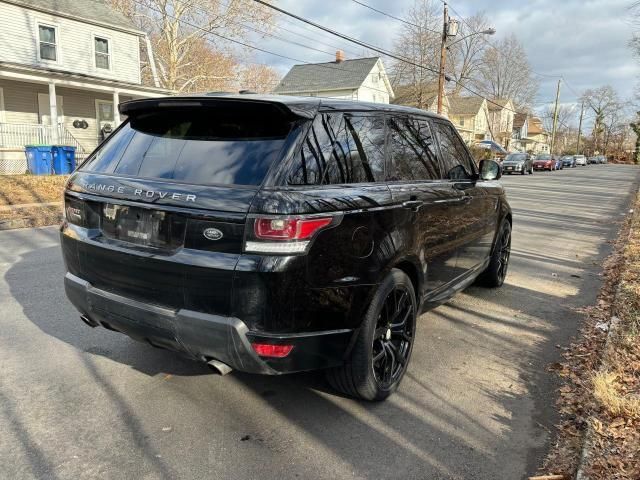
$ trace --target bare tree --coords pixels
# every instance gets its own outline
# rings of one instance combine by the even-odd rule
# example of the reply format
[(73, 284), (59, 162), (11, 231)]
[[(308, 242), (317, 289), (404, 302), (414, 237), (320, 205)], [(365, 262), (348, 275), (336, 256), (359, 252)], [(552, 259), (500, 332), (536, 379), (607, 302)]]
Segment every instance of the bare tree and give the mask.
[(161, 86), (179, 92), (216, 88), (230, 84), (237, 76), (237, 51), (219, 35), (232, 39), (245, 39), (249, 36), (247, 24), (259, 25), (263, 31), (268, 31), (272, 25), (272, 13), (254, 3), (241, 0), (229, 0), (225, 3), (214, 0), (107, 0), (112, 6), (134, 21), (137, 26), (149, 34), (153, 47)]
[(620, 107), (620, 102), (614, 89), (611, 86), (607, 85), (594, 89), (589, 89), (584, 92), (581, 100), (594, 112), (595, 117), (592, 135), (593, 137), (593, 145), (594, 151), (599, 151), (599, 148), (603, 145), (607, 124), (611, 124), (615, 123), (616, 112)]
[(483, 63), (484, 52), (490, 44), (478, 32), (488, 29), (490, 26), (487, 16), (483, 13), (479, 13), (466, 19), (462, 22), (458, 36), (461, 40), (459, 41), (453, 40), (453, 44), (448, 50), (449, 59), (448, 63), (447, 74), (456, 81), (451, 91), (452, 96), (457, 96), (464, 91), (461, 84), (471, 83), (472, 85), (477, 82), (481, 67)]
[[(554, 153), (560, 153), (572, 147), (577, 138), (576, 130), (577, 111), (575, 105), (567, 105), (560, 104), (558, 108), (556, 126), (556, 135), (554, 145)], [(554, 105), (550, 103), (543, 111), (540, 116), (544, 127), (548, 132), (553, 132)]]
[(251, 64), (240, 70), (239, 79), (240, 88), (252, 91), (258, 93), (268, 93), (272, 91), (279, 82), (280, 77), (274, 69), (268, 66), (259, 64)]
[(442, 30), (442, 16), (439, 10), (439, 4), (432, 0), (416, 0), (403, 19), (407, 22), (402, 24), (400, 32), (394, 41), (394, 51), (397, 55), (410, 61), (412, 64), (400, 61), (393, 64), (391, 70), (391, 81), (398, 94), (397, 97), (404, 103), (410, 104), (418, 108), (428, 108), (429, 99), (433, 98), (434, 88), (438, 76), (435, 68), (426, 69), (419, 66), (434, 66), (439, 64), (439, 52), (441, 37), (438, 32)]
[(492, 98), (511, 98), (518, 109), (528, 109), (532, 104), (537, 94), (539, 85), (532, 73), (525, 50), (515, 36), (515, 34), (493, 43), (493, 44), (485, 50), (482, 63), (479, 68), (479, 74), (477, 84), (478, 88), (486, 95)]

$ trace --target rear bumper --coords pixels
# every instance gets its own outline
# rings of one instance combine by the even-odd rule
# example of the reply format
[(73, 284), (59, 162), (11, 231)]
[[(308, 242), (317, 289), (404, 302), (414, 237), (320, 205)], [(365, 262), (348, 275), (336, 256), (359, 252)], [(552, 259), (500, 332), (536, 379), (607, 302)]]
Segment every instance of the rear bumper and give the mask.
[[(93, 287), (90, 283), (68, 272), (64, 280), (66, 293), (70, 301), (91, 323), (126, 334), (136, 340), (149, 343), (154, 346), (182, 352), (195, 359), (205, 361), (216, 359), (240, 371), (273, 375), (277, 374), (325, 368), (341, 365), (348, 350), (354, 331), (350, 329), (294, 334), (277, 334), (249, 331), (244, 322), (237, 318), (208, 314), (182, 309), (176, 311), (144, 303)], [(283, 359), (262, 358), (257, 355), (250, 344), (255, 342), (294, 345), (291, 353)]]

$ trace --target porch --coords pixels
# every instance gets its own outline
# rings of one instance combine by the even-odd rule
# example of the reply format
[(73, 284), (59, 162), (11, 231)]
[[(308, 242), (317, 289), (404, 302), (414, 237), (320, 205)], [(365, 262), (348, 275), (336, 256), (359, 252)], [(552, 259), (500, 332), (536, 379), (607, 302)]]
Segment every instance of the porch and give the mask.
[(24, 173), (27, 168), (24, 146), (32, 144), (66, 145), (75, 147), (77, 159), (84, 160), (107, 135), (122, 122), (117, 107), (119, 103), (138, 98), (158, 97), (170, 93), (160, 89), (99, 79), (94, 79), (56, 72), (42, 72), (36, 69), (16, 66), (8, 67), (0, 63), (0, 174), (13, 174)]

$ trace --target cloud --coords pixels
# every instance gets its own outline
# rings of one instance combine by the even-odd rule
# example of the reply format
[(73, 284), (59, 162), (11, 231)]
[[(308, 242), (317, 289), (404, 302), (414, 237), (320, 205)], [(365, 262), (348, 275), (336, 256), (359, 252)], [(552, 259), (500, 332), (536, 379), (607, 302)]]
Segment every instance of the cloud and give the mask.
[[(640, 68), (628, 45), (634, 28), (630, 19), (629, 0), (531, 0), (527, 1), (503, 0), (453, 0), (449, 2), (451, 16), (468, 16), (484, 10), (497, 32), (489, 41), (514, 33), (524, 46), (533, 69), (539, 73), (540, 88), (537, 103), (554, 100), (557, 76), (562, 75), (569, 84), (562, 89), (562, 102), (572, 102), (583, 90), (609, 84), (617, 90), (621, 98), (631, 97), (640, 77)], [(348, 0), (326, 0), (320, 1), (280, 0), (278, 6), (345, 34), (390, 50), (401, 23), (379, 14)], [(330, 61), (337, 46), (347, 51), (347, 57), (371, 55), (367, 50), (291, 19), (279, 23), (283, 27), (314, 38), (314, 42), (278, 29), (273, 33), (327, 51), (322, 53), (271, 39), (260, 40), (260, 47), (309, 62)], [(372, 6), (402, 18), (414, 0), (362, 0)], [(273, 64), (284, 74), (291, 65), (299, 62), (281, 59), (265, 54), (257, 54), (260, 61)], [(441, 2), (434, 0), (439, 9)]]

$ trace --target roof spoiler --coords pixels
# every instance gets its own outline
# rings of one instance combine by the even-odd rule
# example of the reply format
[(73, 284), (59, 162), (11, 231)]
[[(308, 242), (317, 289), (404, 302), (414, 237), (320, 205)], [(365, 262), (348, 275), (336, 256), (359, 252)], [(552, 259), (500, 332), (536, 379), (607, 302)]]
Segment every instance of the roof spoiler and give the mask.
[(271, 106), (290, 119), (296, 119), (301, 118), (312, 119), (318, 111), (318, 105), (289, 102), (280, 101), (276, 99), (254, 98), (248, 97), (244, 98), (240, 98), (236, 96), (197, 96), (185, 97), (163, 97), (148, 99), (134, 100), (122, 103), (118, 107), (120, 114), (128, 116), (134, 116), (142, 112), (167, 108), (227, 107), (235, 103), (239, 106), (244, 106), (248, 107), (252, 104), (256, 106), (261, 105), (266, 107)]

